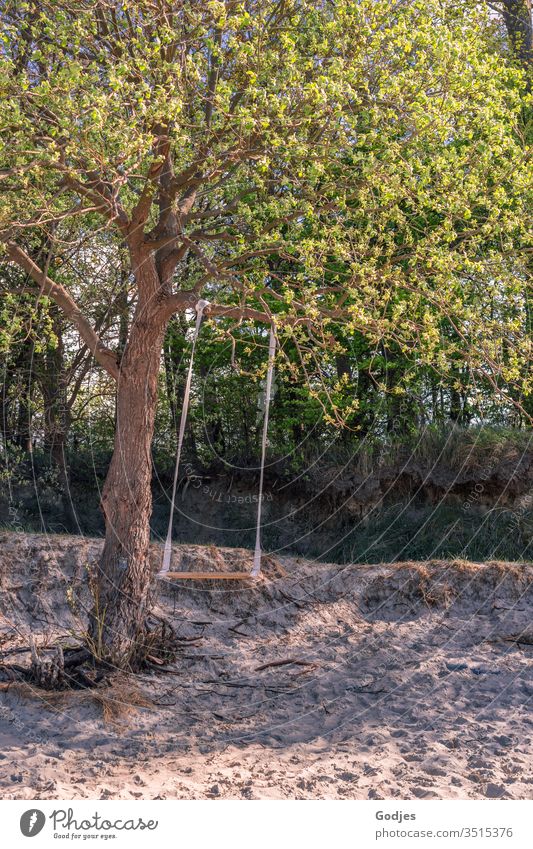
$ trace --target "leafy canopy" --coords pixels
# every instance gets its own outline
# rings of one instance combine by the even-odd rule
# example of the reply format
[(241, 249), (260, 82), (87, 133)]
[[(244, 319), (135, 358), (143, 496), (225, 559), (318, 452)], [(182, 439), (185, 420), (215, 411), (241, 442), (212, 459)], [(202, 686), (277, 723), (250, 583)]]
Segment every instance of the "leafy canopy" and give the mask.
[(0, 228), (4, 240), (30, 248), (33, 233), (57, 235), (64, 220), (75, 218), (85, 240), (104, 226), (156, 265), (170, 309), (184, 307), (175, 293), (192, 290), (220, 305), (219, 313), (251, 319), (276, 315), (280, 338), (300, 347), (302, 364), (312, 365), (314, 345), (322, 348), (322, 363), (342, 349), (339, 339), (362, 333), (372, 346), (393, 345), (446, 373), (462, 358), (474, 374), (527, 391), (531, 338), (526, 333), (529, 280), (524, 259), (530, 224), (531, 172), (521, 121), (526, 94), (524, 73), (494, 52), (493, 21), (473, 0), (337, 0), (333, 3), (287, 0), (193, 2), (86, 0), (34, 3), (3, 3), (0, 66), (2, 94)]

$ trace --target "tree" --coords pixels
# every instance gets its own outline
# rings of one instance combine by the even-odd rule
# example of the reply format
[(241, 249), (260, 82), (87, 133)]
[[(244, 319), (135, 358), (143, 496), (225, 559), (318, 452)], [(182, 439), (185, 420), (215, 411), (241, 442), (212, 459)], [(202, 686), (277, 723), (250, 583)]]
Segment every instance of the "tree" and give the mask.
[[(4, 102), (0, 230), (7, 262), (22, 268), (38, 296), (52, 299), (102, 367), (117, 383), (116, 445), (102, 496), (106, 533), (92, 618), (92, 645), (101, 657), (123, 668), (139, 666), (145, 653), (152, 581), (148, 559), (152, 443), (163, 341), (172, 315), (192, 309), (200, 296), (210, 299), (209, 319), (268, 322), (275, 316), (279, 336), (298, 348), (304, 372), (322, 349), (324, 361), (339, 354), (330, 329), (342, 321), (345, 333), (362, 333), (374, 347), (384, 340), (445, 370), (448, 356), (438, 333), (443, 313), (454, 326), (468, 366), (496, 380), (505, 366), (508, 380), (518, 379), (523, 356), (515, 325), (525, 306), (510, 263), (523, 243), (529, 172), (516, 134), (522, 76), (490, 54), (485, 33), (487, 21), (471, 2), (342, 0), (329, 4), (297, 0), (213, 0), (204, 4), (158, 0), (61, 0), (6, 2), (2, 6), (3, 49), (0, 54)], [(85, 241), (109, 228), (127, 251), (134, 281), (133, 314), (119, 353), (99, 334), (61, 278), (32, 260), (31, 245), (36, 233), (51, 238), (64, 221), (76, 222)], [(482, 322), (470, 296), (488, 274), (501, 299), (514, 299), (507, 326)], [(505, 363), (500, 348), (507, 327), (514, 359)]]

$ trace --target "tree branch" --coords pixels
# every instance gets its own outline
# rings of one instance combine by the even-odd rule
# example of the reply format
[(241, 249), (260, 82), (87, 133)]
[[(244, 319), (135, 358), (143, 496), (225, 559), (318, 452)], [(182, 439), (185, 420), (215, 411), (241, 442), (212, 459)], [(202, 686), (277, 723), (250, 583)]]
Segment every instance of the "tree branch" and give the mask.
[(164, 168), (171, 169), (169, 158), (169, 151), (170, 145), (167, 133), (158, 136), (155, 145), (155, 156), (146, 176), (144, 186), (139, 199), (131, 215), (131, 236), (134, 240), (136, 244), (141, 244), (144, 238), (144, 233), (143, 229), (145, 224), (148, 219), (153, 200), (157, 187), (157, 180), (162, 174)]
[(83, 315), (68, 291), (60, 284), (56, 283), (43, 272), (34, 262), (27, 253), (13, 242), (7, 242), (7, 252), (10, 260), (23, 269), (41, 288), (41, 293), (51, 298), (62, 310), (65, 315), (73, 324), (97, 361), (116, 381), (119, 373), (117, 356), (113, 351), (105, 346), (89, 322)]

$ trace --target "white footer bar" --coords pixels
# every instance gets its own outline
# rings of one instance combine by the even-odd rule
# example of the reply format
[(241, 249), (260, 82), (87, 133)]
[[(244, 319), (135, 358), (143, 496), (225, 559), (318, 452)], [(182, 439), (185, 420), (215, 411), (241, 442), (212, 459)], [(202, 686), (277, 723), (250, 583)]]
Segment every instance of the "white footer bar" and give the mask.
[(328, 847), (362, 849), (369, 847), (408, 847), (412, 849), (436, 849), (440, 847), (507, 847), (511, 849), (530, 849), (533, 845), (533, 801), (389, 801), (269, 801), (188, 800), (140, 801), (103, 800), (57, 801), (19, 801), (3, 800), (0, 805), (2, 827), (1, 844), (7, 848), (25, 846), (41, 847), (82, 845), (128, 847), (185, 847), (195, 849), (239, 849), (248, 845), (256, 849), (324, 849)]

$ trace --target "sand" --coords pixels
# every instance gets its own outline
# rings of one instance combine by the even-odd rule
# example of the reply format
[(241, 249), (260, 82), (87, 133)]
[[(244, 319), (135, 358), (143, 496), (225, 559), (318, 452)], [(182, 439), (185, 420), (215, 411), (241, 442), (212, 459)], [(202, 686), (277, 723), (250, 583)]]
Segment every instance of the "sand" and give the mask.
[[(282, 558), (286, 576), (270, 562), (266, 577), (253, 585), (246, 582), (159, 583), (158, 607), (175, 625), (182, 640), (179, 657), (169, 672), (117, 678), (99, 699), (89, 692), (51, 695), (15, 685), (0, 691), (0, 792), (5, 799), (213, 798), (252, 799), (449, 799), (486, 798), (531, 799), (533, 795), (532, 699), (533, 695), (533, 564), (442, 562), (342, 566)], [(0, 538), (0, 645), (4, 651), (27, 645), (30, 630), (40, 645), (69, 632), (74, 636), (84, 628), (84, 608), (88, 603), (84, 568), (98, 555), (100, 542), (77, 538), (3, 534)], [(250, 552), (176, 546), (173, 568), (244, 569), (250, 563)], [(9, 654), (8, 659), (22, 661), (25, 655)]]

